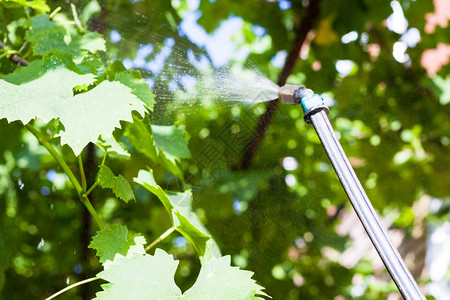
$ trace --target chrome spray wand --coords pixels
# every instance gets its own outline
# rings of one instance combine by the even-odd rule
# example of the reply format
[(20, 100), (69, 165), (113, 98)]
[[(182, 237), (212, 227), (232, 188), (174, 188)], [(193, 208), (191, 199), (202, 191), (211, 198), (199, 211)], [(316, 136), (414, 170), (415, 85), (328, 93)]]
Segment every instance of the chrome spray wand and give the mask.
[(304, 113), (304, 118), (307, 123), (313, 125), (341, 183), (349, 199), (361, 222), (378, 253), (404, 299), (411, 300), (425, 299), (418, 286), (402, 259), (398, 252), (387, 235), (380, 222), (372, 205), (365, 192), (339, 142), (335, 135), (328, 118), (329, 110), (321, 97), (303, 86), (285, 85), (279, 89), (278, 95), (280, 100), (289, 104), (300, 104)]

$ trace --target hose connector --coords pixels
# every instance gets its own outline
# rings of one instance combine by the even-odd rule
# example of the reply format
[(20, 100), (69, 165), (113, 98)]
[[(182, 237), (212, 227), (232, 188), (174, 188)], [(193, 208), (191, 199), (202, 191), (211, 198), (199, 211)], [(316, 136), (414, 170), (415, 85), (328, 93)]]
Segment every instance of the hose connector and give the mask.
[(285, 103), (290, 104), (301, 104), (304, 115), (305, 122), (311, 124), (310, 115), (319, 111), (324, 110), (329, 115), (329, 108), (325, 105), (322, 97), (315, 93), (311, 90), (302, 85), (298, 86), (292, 85), (285, 85), (279, 88), (278, 95), (279, 99)]

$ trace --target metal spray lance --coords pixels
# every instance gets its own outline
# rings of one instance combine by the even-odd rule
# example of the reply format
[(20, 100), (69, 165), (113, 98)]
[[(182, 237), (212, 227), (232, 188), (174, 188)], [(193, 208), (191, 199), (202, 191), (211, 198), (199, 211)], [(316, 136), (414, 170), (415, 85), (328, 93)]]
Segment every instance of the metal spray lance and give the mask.
[(414, 300), (425, 299), (416, 282), (407, 268), (404, 262), (383, 228), (370, 201), (367, 196), (334, 132), (328, 118), (329, 109), (324, 103), (323, 98), (309, 89), (303, 86), (285, 85), (279, 89), (278, 95), (280, 100), (289, 104), (300, 104), (304, 113), (304, 118), (307, 123), (313, 125), (343, 187), (364, 228), (392, 278), (397, 286), (402, 296), (407, 300)]

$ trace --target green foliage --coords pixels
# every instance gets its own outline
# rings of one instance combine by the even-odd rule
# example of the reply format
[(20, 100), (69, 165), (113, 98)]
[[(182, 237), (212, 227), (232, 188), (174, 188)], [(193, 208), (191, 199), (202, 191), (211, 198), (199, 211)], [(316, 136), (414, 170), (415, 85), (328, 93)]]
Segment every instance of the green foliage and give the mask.
[[(144, 103), (131, 94), (128, 88), (117, 82), (104, 81), (90, 91), (73, 96), (73, 88), (80, 85), (89, 86), (94, 82), (94, 76), (90, 74), (80, 75), (64, 68), (59, 68), (48, 72), (38, 79), (26, 83), (19, 86), (0, 80), (0, 96), (4, 99), (10, 99), (7, 103), (3, 102), (0, 107), (2, 111), (0, 117), (7, 118), (9, 122), (19, 120), (24, 124), (28, 124), (33, 119), (37, 117), (45, 122), (49, 122), (53, 119), (59, 119), (64, 126), (64, 130), (58, 134), (61, 138), (61, 145), (68, 144), (77, 156), (89, 142), (96, 142), (100, 135), (105, 138), (110, 137), (115, 128), (120, 126), (120, 120), (131, 121), (131, 111), (135, 110), (144, 116), (145, 110)], [(58, 81), (58, 86), (53, 84)]]
[(115, 176), (113, 172), (108, 167), (103, 165), (104, 166), (100, 166), (100, 169), (98, 173), (98, 180), (100, 184), (103, 188), (110, 188), (116, 196), (121, 199), (127, 203), (131, 200), (135, 200), (135, 198), (131, 187), (127, 180), (121, 175)]
[(106, 51), (105, 41), (100, 34), (93, 32), (87, 32), (84, 34), (80, 34), (71, 27), (67, 28), (64, 24), (68, 22), (64, 17), (57, 20), (50, 20), (48, 15), (38, 15), (38, 16), (30, 18), (27, 25), (32, 29), (27, 37), (31, 43), (34, 54), (43, 56), (50, 53), (60, 53), (69, 54), (75, 57), (83, 57), (91, 53), (95, 53), (99, 51)]
[(141, 245), (145, 243), (145, 240), (140, 239), (136, 239), (136, 237), (128, 238), (128, 231), (126, 227), (118, 224), (114, 224), (109, 226), (104, 230), (100, 231), (93, 237), (89, 247), (95, 249), (100, 261), (103, 265), (107, 261), (113, 261), (116, 255), (117, 254), (121, 254), (124, 256), (129, 252), (130, 246), (137, 245)]
[(207, 299), (259, 299), (255, 294), (263, 294), (262, 287), (258, 285), (251, 278), (252, 272), (239, 270), (238, 268), (230, 266), (230, 257), (228, 256), (211, 260), (207, 265), (202, 268), (195, 284), (184, 293), (180, 291), (173, 278), (178, 265), (178, 261), (161, 249), (157, 249), (153, 255), (146, 254), (143, 250), (139, 253), (135, 250), (130, 250), (126, 256), (117, 255), (113, 262), (105, 262), (105, 270), (99, 273), (99, 277), (110, 282), (101, 286), (105, 290), (96, 294), (96, 299), (141, 299), (145, 298), (158, 299), (190, 299), (194, 300)]
[(253, 272), (239, 270), (239, 268), (230, 266), (230, 256), (222, 257), (210, 260), (206, 265), (202, 266), (197, 280), (193, 287), (184, 293), (183, 296), (188, 299), (206, 299), (210, 298), (219, 299), (256, 299), (255, 295), (266, 295), (262, 290), (264, 289), (251, 279)]
[(183, 158), (189, 158), (190, 154), (189, 150), (187, 146), (187, 141), (189, 137), (186, 132), (183, 128), (178, 128), (174, 126), (164, 126), (152, 125), (152, 131), (157, 151), (163, 152), (168, 159), (173, 162), (179, 161)]
[[(176, 296), (182, 298), (181, 290), (174, 283), (175, 268), (179, 264), (158, 248), (153, 257), (144, 252), (145, 237), (135, 235), (129, 236), (127, 227), (119, 224), (104, 226), (102, 217), (90, 201), (93, 195), (104, 194), (96, 189), (97, 184), (104, 188), (112, 189), (115, 196), (127, 203), (136, 197), (130, 185), (122, 173), (116, 176), (105, 163), (107, 156), (114, 160), (126, 158), (135, 163), (135, 149), (145, 154), (153, 164), (158, 164), (179, 177), (184, 177), (180, 165), (182, 159), (191, 157), (187, 144), (189, 136), (183, 126), (151, 125), (146, 113), (153, 108), (156, 100), (138, 71), (126, 70), (120, 60), (105, 66), (98, 53), (106, 51), (104, 39), (99, 33), (87, 31), (84, 27), (89, 19), (100, 11), (97, 3), (92, 1), (81, 15), (83, 23), (77, 17), (76, 10), (72, 6), (73, 22), (64, 14), (40, 15), (20, 17), (14, 29), (14, 40), (26, 39), (31, 61), (29, 66), (10, 70), (0, 81), (1, 117), (9, 122), (20, 121), (40, 142), (67, 176), (60, 177), (52, 168), (46, 177), (60, 190), (64, 190), (68, 181), (75, 189), (80, 200), (100, 228), (88, 247), (95, 249), (105, 270), (98, 275), (112, 283), (103, 286), (106, 292), (98, 293), (98, 298), (119, 299), (141, 295), (149, 296), (148, 289), (157, 297), (168, 292), (161, 287), (159, 280), (170, 277)], [(216, 262), (221, 256), (216, 244), (192, 208), (192, 195), (189, 189), (184, 192), (166, 192), (154, 182), (153, 172), (140, 170), (136, 181), (151, 191), (156, 192), (169, 214), (173, 227), (159, 238), (164, 239), (174, 230), (180, 232), (195, 248), (204, 266), (214, 278), (201, 276), (198, 283), (192, 291), (192, 299), (198, 299), (200, 295), (211, 294), (204, 285), (214, 283), (228, 291), (229, 295), (243, 293), (251, 299), (262, 288), (251, 279), (252, 273), (231, 268), (229, 258), (224, 261), (228, 268)], [(90, 177), (85, 177), (82, 156), (83, 150), (90, 143), (95, 143), (105, 152), (95, 182), (89, 182)], [(0, 284), (4, 283), (5, 271), (12, 266), (6, 248), (1, 243)], [(14, 267), (22, 274), (30, 271), (23, 256), (17, 256)], [(10, 218), (17, 215), (16, 194), (11, 194), (13, 201), (7, 211)], [(74, 163), (74, 153), (78, 158), (81, 181), (68, 164)], [(13, 143), (1, 149), (14, 165), (9, 147), (19, 147)], [(143, 287), (142, 283), (153, 278), (148, 276), (149, 269), (154, 279), (149, 282), (158, 289)], [(229, 287), (229, 282), (220, 282), (226, 278), (240, 282), (234, 289)], [(54, 149), (53, 139), (60, 139), (61, 149)], [(45, 241), (42, 237), (37, 249), (45, 249)], [(1, 175), (9, 176), (12, 166)], [(28, 2), (28, 7), (36, 8), (36, 3)], [(41, 189), (41, 194), (45, 196), (50, 192)], [(5, 187), (10, 185), (10, 179), (5, 179)], [(19, 178), (20, 189), (25, 186)], [(1, 133), (7, 125), (2, 123)], [(157, 239), (153, 245), (161, 241)]]
[(29, 31), (29, 36), (27, 37), (33, 45), (33, 52), (37, 55), (43, 55), (51, 51), (61, 50), (66, 51), (71, 51), (71, 47), (65, 43), (64, 38), (67, 33), (65, 27), (55, 22), (50, 20), (48, 15), (39, 15), (34, 17), (29, 20), (30, 24), (28, 26), (34, 29)]
[(141, 100), (143, 101), (150, 110), (153, 108), (155, 102), (153, 93), (149, 90), (148, 86), (145, 82), (140, 76), (140, 72), (132, 73), (127, 71), (123, 71), (115, 74), (114, 80), (120, 82), (126, 86), (132, 89), (134, 94)]
[(105, 266), (105, 270), (98, 274), (99, 277), (111, 283), (101, 286), (105, 291), (97, 293), (96, 299), (139, 299), (148, 298), (157, 299), (172, 298), (176, 299), (181, 293), (179, 289), (176, 285), (173, 276), (178, 264), (171, 256), (158, 248), (153, 256), (141, 253), (137, 254), (132, 252), (123, 257), (118, 256), (115, 260)]
[(127, 126), (125, 134), (129, 138), (135, 149), (143, 154), (156, 164), (161, 165), (166, 168), (176, 176), (181, 179), (183, 178), (177, 163), (179, 161), (183, 158), (190, 157), (190, 153), (187, 147), (188, 135), (182, 128), (178, 128), (174, 126), (161, 126), (151, 125), (147, 118), (142, 119), (135, 115), (133, 117), (133, 125)]
[(211, 237), (204, 227), (196, 214), (192, 212), (192, 195), (190, 190), (188, 190), (183, 193), (166, 193), (155, 181), (152, 172), (140, 170), (137, 178), (134, 179), (135, 182), (141, 185), (157, 196), (165, 207), (171, 218), (175, 229), (185, 236), (189, 240), (191, 241), (196, 249), (199, 256), (204, 256), (207, 249), (207, 242)]
[(27, 9), (30, 8), (38, 11), (41, 13), (45, 13), (50, 11), (50, 9), (45, 0), (34, 0), (30, 1), (24, 0), (5, 0), (6, 4), (13, 3), (19, 6), (21, 6)]

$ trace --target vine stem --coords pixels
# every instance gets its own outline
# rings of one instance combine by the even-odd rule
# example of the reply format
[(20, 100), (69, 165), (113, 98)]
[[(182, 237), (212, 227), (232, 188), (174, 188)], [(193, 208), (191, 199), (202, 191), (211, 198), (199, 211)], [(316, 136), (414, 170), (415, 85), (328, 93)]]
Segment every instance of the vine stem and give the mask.
[(100, 279), (99, 277), (93, 277), (82, 281), (77, 282), (61, 290), (47, 298), (44, 300), (50, 300), (56, 297), (73, 288), (90, 282)]
[(175, 229), (174, 227), (170, 227), (170, 228), (154, 241), (149, 245), (148, 245), (145, 249), (146, 252), (150, 250), (153, 247), (166, 238), (172, 233), (173, 233)]
[(49, 15), (49, 19), (52, 20), (55, 15), (60, 11), (61, 11), (62, 8), (60, 6), (58, 7)]
[[(93, 185), (85, 192), (85, 195), (88, 196), (97, 186), (100, 182), (99, 182), (98, 178), (97, 178)], [(96, 145), (104, 151), (104, 155), (102, 159), (102, 162), (100, 166), (103, 166), (105, 163), (107, 155), (107, 149), (105, 149), (101, 146), (97, 144)]]
[(70, 5), (74, 19), (74, 21), (76, 25), (81, 32), (85, 32), (85, 30), (79, 19), (78, 14), (76, 8), (76, 7), (72, 2)]
[(85, 206), (96, 221), (100, 229), (103, 230), (105, 229), (105, 225), (104, 225), (102, 220), (92, 205), (88, 197), (88, 195), (84, 194), (80, 197), (81, 202), (85, 205)]
[(38, 140), (49, 152), (54, 158), (61, 167), (66, 174), (73, 185), (81, 201), (85, 206), (96, 221), (101, 230), (105, 229), (105, 226), (92, 205), (89, 200), (88, 196), (84, 193), (85, 191), (77, 179), (72, 171), (66, 163), (62, 157), (43, 135), (36, 129), (30, 124), (26, 124), (25, 126)]
[(82, 160), (81, 155), (81, 154), (77, 156), (77, 158), (79, 165), (81, 180), (82, 191), (86, 191), (87, 186), (85, 174)]
[(25, 126), (38, 140), (49, 152), (54, 158), (58, 163), (67, 175), (72, 183), (74, 187), (77, 192), (77, 194), (81, 196), (83, 190), (80, 184), (71, 170), (62, 157), (53, 147), (45, 137), (36, 129), (31, 125), (30, 124), (26, 124)]
[(96, 187), (99, 183), (99, 182), (97, 179), (96, 182), (86, 191), (85, 195), (88, 196)]

